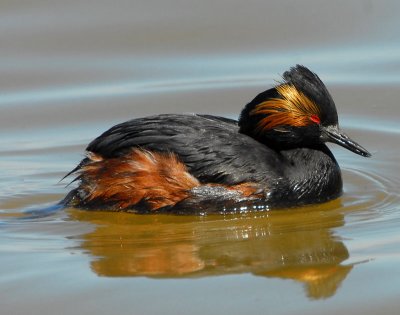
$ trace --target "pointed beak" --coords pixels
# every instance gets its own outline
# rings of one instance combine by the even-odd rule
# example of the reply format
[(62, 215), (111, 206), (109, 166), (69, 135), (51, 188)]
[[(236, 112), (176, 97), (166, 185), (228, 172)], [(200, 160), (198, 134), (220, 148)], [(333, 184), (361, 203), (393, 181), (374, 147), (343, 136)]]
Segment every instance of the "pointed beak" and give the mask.
[(367, 150), (354, 141), (349, 138), (345, 133), (341, 132), (337, 126), (329, 126), (327, 127), (322, 127), (322, 132), (321, 136), (323, 141), (326, 141), (335, 143), (355, 153), (365, 157), (370, 157), (371, 155)]

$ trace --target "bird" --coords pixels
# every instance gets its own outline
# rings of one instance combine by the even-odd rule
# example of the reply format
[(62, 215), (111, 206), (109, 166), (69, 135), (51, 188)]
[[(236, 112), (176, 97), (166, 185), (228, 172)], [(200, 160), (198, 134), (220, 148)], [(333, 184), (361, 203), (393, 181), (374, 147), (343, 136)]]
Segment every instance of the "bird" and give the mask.
[(66, 206), (90, 210), (121, 211), (139, 213), (166, 213), (189, 214), (228, 213), (290, 208), (327, 202), (342, 196), (343, 184), (340, 167), (326, 143), (333, 142), (361, 156), (370, 157), (370, 153), (339, 129), (337, 110), (332, 97), (318, 75), (302, 65), (295, 65), (283, 73), (281, 81), (277, 81), (274, 86), (259, 94), (242, 109), (238, 120), (205, 114), (162, 114), (133, 119), (113, 126), (91, 142), (86, 149), (86, 157), (66, 176), (75, 175), (73, 182), (78, 182), (77, 187), (71, 190), (61, 202)]

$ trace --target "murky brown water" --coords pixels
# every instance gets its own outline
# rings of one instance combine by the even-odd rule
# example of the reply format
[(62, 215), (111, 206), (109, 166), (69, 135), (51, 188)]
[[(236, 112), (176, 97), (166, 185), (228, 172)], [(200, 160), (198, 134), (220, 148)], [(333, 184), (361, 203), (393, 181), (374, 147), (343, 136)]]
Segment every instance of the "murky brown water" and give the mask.
[[(225, 1), (193, 3), (174, 1), (86, 1), (52, 2), (44, 0), (29, 3), (8, 1), (0, 3), (0, 175), (0, 278), (1, 314), (313, 314), (398, 314), (400, 292), (400, 184), (398, 104), (400, 83), (399, 6), (396, 1), (306, 2)], [(245, 103), (272, 84), (279, 74), (295, 63), (303, 63), (318, 73), (330, 88), (337, 105), (343, 129), (374, 155), (367, 160), (332, 145), (344, 175), (345, 193), (340, 199), (323, 205), (291, 210), (204, 217), (163, 215), (147, 216), (118, 213), (100, 213), (58, 208), (55, 204), (70, 190), (59, 180), (81, 159), (86, 143), (117, 122), (154, 113), (179, 112), (211, 113), (235, 117)]]

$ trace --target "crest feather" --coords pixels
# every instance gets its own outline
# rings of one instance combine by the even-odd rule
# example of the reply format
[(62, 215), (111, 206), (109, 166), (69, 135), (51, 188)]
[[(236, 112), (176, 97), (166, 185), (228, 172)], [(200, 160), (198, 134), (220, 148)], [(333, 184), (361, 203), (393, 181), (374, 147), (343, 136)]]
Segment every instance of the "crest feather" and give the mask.
[(288, 84), (283, 84), (276, 87), (276, 89), (282, 98), (272, 98), (257, 105), (250, 113), (250, 115), (255, 115), (262, 114), (267, 116), (262, 118), (257, 125), (257, 131), (261, 132), (262, 131), (273, 129), (279, 126), (285, 125), (297, 127), (304, 127), (310, 125), (315, 124), (315, 120), (310, 117), (320, 117), (320, 109), (316, 104), (303, 93), (298, 90), (294, 85)]

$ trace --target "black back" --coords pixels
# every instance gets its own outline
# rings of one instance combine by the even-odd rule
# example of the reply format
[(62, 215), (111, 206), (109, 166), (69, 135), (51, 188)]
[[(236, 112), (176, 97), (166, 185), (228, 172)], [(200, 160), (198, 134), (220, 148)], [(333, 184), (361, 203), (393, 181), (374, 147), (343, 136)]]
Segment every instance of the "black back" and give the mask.
[(209, 182), (229, 184), (235, 184), (248, 181), (267, 181), (280, 176), (281, 163), (279, 155), (273, 150), (246, 135), (238, 133), (237, 121), (225, 118), (206, 115), (189, 115), (166, 114), (135, 119), (116, 125), (91, 142), (87, 148), (87, 151), (99, 154), (107, 158), (111, 158), (121, 156), (134, 147), (160, 152), (174, 152), (182, 162), (188, 166), (190, 172), (202, 182)]

